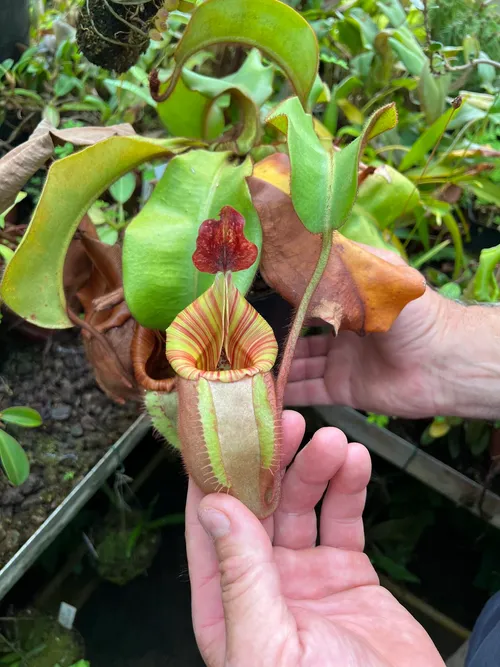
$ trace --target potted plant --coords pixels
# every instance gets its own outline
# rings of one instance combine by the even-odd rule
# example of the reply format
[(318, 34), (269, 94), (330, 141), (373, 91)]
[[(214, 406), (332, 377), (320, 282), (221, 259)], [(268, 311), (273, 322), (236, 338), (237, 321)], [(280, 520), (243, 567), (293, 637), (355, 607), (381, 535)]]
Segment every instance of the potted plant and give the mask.
[[(173, 96), (185, 93), (186, 81), (195, 78), (194, 92), (203, 91), (204, 138), (149, 139), (129, 133), (110, 137), (53, 163), (29, 228), (4, 274), (0, 296), (12, 311), (38, 326), (54, 328), (81, 326), (88, 353), (98, 371), (101, 386), (118, 400), (135, 393), (143, 397), (157, 429), (180, 448), (188, 469), (205, 491), (224, 489), (240, 497), (261, 517), (273, 511), (279, 496), (280, 417), (288, 371), (298, 337), (308, 317), (320, 317), (338, 331), (345, 328), (361, 334), (387, 330), (406, 303), (423, 293), (423, 278), (411, 268), (392, 265), (362, 249), (337, 231), (348, 221), (357, 192), (359, 161), (369, 141), (397, 124), (395, 105), (386, 105), (372, 115), (357, 138), (340, 150), (334, 150), (330, 135), (311, 117), (311, 106), (325, 90), (318, 80), (318, 47), (315, 34), (300, 14), (277, 0), (260, 0), (258, 15), (250, 1), (210, 0), (197, 6), (182, 5), (193, 12), (174, 54), (175, 68), (167, 83), (161, 83), (153, 71), (150, 90), (158, 105), (168, 105)], [(100, 284), (85, 295), (90, 283), (83, 284), (79, 291), (85, 317), (69, 308), (63, 290), (63, 266), (68, 247), (84, 215), (103, 190), (140, 163), (167, 158), (166, 170), (146, 204), (124, 231), (122, 252), (117, 251), (113, 276), (108, 272), (112, 264), (84, 229), (79, 234)], [(185, 69), (189, 59), (207, 47), (227, 43), (256, 46), (287, 76), (294, 93), (262, 116), (255, 87), (249, 88), (248, 76), (269, 67), (251, 51), (237, 77), (208, 81)], [(259, 268), (266, 281), (297, 308), (277, 374), (274, 369), (277, 349), (272, 330), (244, 298)], [(234, 409), (249, 435), (234, 451)], [(202, 421), (202, 430), (190, 428), (186, 416)], [(252, 468), (238, 465), (244, 461), (258, 461)], [(111, 367), (99, 374), (104, 358)], [(30, 287), (40, 285), (42, 300)], [(176, 405), (181, 406), (177, 431)]]

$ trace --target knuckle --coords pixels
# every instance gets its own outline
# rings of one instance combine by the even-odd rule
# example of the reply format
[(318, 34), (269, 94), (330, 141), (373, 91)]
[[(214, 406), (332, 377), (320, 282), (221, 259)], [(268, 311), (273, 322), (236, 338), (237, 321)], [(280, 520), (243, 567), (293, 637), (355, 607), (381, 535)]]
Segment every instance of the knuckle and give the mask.
[(222, 597), (224, 602), (231, 602), (248, 594), (258, 583), (261, 577), (262, 572), (262, 568), (261, 564), (257, 564), (251, 556), (239, 554), (233, 554), (224, 558), (221, 562), (220, 568)]

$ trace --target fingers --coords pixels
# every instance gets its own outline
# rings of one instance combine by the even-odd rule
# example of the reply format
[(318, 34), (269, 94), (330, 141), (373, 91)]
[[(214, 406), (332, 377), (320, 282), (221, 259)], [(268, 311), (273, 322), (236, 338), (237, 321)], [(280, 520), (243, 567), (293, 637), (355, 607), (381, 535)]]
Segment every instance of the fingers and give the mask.
[(295, 359), (326, 356), (330, 347), (332, 337), (331, 333), (326, 335), (319, 335), (303, 337), (298, 340), (295, 351)]
[(186, 543), (191, 589), (193, 625), (195, 634), (200, 651), (205, 655), (208, 647), (220, 653), (220, 661), (208, 664), (223, 664), (225, 645), (225, 636), (224, 613), (221, 599), (220, 586), (219, 564), (214, 550), (212, 541), (200, 523), (198, 517), (198, 508), (204, 494), (190, 478), (189, 483), (186, 507)]
[(313, 549), (294, 550), (275, 548), (275, 558), (281, 577), (283, 595), (290, 600), (298, 600), (303, 599), (316, 600), (361, 586), (379, 584), (378, 577), (368, 557), (363, 553), (329, 548), (321, 546)]
[(331, 399), (324, 382), (324, 378), (327, 362), (327, 356), (331, 343), (332, 335), (319, 335), (302, 338), (298, 340), (293, 361), (291, 365), (288, 384), (286, 388), (284, 401), (286, 405), (318, 405), (331, 403)]
[(287, 638), (295, 631), (295, 624), (282, 596), (279, 573), (274, 559), (273, 548), (265, 529), (254, 515), (243, 505), (233, 497), (222, 494), (211, 494), (202, 500), (198, 513), (199, 519), (213, 541), (220, 572), (220, 592), (226, 623), (226, 664), (248, 664), (249, 655), (257, 656), (266, 664), (271, 664), (281, 649), (280, 637)]
[(327, 356), (321, 356), (298, 358), (294, 358), (291, 365), (288, 381), (291, 382), (295, 382), (321, 378), (324, 376), (327, 363)]
[(285, 391), (284, 400), (284, 404), (288, 406), (326, 405), (332, 404), (332, 399), (328, 391), (323, 378), (288, 383)]
[(330, 481), (342, 467), (346, 459), (347, 451), (347, 439), (339, 429), (329, 427), (319, 429), (308, 444), (297, 456), (284, 478), (280, 503), (274, 515), (274, 545), (294, 549), (303, 549), (315, 545), (317, 534), (317, 523), (315, 507), (323, 495)]
[(284, 468), (288, 466), (292, 460), (303, 439), (305, 430), (305, 421), (303, 416), (298, 412), (289, 410), (285, 410), (282, 415), (282, 422), (283, 436), (281, 456), (281, 467)]
[(371, 474), (371, 460), (367, 449), (359, 443), (350, 443), (344, 463), (329, 485), (328, 490), (323, 501), (320, 522), (320, 531), (321, 545), (354, 551), (362, 551), (364, 547), (364, 533), (362, 517), (366, 498), (366, 490)]
[[(204, 495), (190, 478), (186, 508), (186, 542), (192, 594), (193, 620), (199, 643), (197, 628), (203, 628), (203, 636), (208, 639), (214, 634), (220, 633), (223, 620), (223, 612), (220, 589), (219, 564), (214, 551), (212, 543), (198, 520), (198, 507)], [(283, 445), (281, 455), (283, 469), (287, 466), (293, 458), (303, 438), (305, 426), (304, 418), (297, 411), (283, 411)], [(273, 527), (272, 516), (263, 523), (271, 538)]]

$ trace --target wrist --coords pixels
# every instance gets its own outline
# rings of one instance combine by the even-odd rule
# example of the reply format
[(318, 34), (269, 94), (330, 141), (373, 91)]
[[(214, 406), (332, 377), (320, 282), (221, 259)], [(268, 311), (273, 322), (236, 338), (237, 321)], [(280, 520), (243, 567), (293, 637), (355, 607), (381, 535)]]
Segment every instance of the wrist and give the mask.
[(500, 306), (492, 305), (468, 305), (453, 301), (434, 293), (437, 310), (436, 315), (439, 328), (435, 337), (429, 370), (433, 380), (436, 413), (441, 415), (488, 419), (500, 418)]

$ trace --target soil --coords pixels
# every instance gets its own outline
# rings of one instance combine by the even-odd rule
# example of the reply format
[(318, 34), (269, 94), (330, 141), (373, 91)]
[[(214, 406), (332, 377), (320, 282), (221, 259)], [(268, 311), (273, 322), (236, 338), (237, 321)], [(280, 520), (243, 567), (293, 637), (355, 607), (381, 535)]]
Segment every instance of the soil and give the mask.
[(9, 432), (18, 439), (30, 458), (31, 470), (29, 477), (23, 485), (14, 488), (0, 472), (0, 569), (36, 530), (107, 450), (137, 418), (140, 408), (134, 404), (119, 406), (106, 397), (96, 385), (92, 371), (86, 359), (78, 332), (74, 331), (59, 332), (44, 341), (29, 341), (20, 337), (15, 330), (7, 332), (4, 324), (0, 329), (0, 409), (16, 405), (27, 405), (39, 411), (44, 424), (36, 429), (22, 429), (9, 426)]
[(139, 57), (146, 49), (149, 44), (149, 31), (152, 27), (151, 22), (162, 4), (161, 0), (152, 0), (127, 6), (114, 3), (107, 7), (102, 0), (90, 0), (87, 4), (82, 7), (77, 27), (77, 40), (79, 48), (89, 61), (104, 68), (113, 70), (118, 73), (125, 72), (136, 63)]

